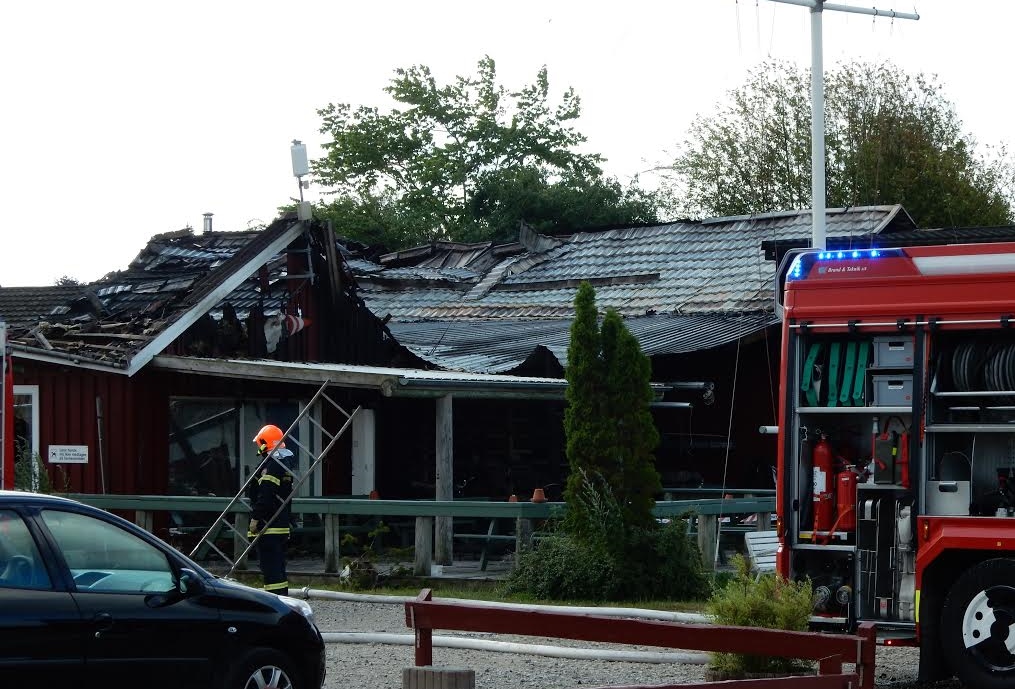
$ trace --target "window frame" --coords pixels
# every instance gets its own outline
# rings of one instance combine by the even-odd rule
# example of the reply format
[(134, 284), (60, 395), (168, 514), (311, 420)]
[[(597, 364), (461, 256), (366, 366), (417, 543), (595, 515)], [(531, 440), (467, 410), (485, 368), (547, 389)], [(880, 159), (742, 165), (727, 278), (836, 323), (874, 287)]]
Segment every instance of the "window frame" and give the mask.
[[(20, 385), (16, 384), (12, 387), (15, 398), (20, 395), (30, 397), (31, 415), (31, 436), (29, 440), (31, 453), (33, 458), (37, 455), (41, 458), (39, 409), (40, 403), (40, 385)], [(37, 491), (39, 487), (39, 463), (34, 461), (31, 464), (31, 487), (33, 491)]]

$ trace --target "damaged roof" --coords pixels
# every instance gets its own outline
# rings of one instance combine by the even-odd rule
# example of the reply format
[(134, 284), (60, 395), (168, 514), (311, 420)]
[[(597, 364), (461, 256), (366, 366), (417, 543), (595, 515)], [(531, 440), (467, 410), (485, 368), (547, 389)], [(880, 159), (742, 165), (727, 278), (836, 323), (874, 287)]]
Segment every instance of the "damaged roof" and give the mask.
[[(241, 319), (258, 300), (262, 288), (254, 271), (267, 263), (270, 284), (285, 277), (284, 249), (304, 230), (301, 223), (287, 215), (261, 231), (194, 233), (190, 228), (154, 236), (125, 270), (114, 272), (91, 284), (69, 287), (0, 289), (0, 316), (9, 322), (9, 342), (18, 349), (46, 358), (102, 368), (137, 370), (167, 346), (205, 313), (220, 317), (224, 303), (232, 304)], [(264, 310), (271, 314), (270, 302)]]
[(0, 289), (0, 318), (4, 319), (9, 326), (15, 326), (27, 323), (33, 325), (42, 320), (51, 320), (61, 318), (73, 309), (75, 303), (81, 300), (88, 302), (94, 297), (85, 285), (58, 285), (56, 286), (26, 287), (14, 287)]
[[(811, 211), (804, 210), (578, 233), (568, 237), (547, 237), (523, 227), (518, 244), (495, 259), (492, 245), (441, 245), (383, 256), (378, 264), (356, 265), (359, 293), (376, 316), (389, 319), (388, 327), (397, 340), (417, 356), (440, 367), (469, 371), (505, 372), (520, 366), (539, 345), (549, 350), (564, 367), (574, 298), (581, 281), (594, 285), (598, 310), (616, 309), (649, 356), (682, 353), (719, 346), (779, 322), (773, 311), (773, 288), (776, 265), (766, 259), (762, 243), (809, 235), (811, 227)], [(826, 233), (831, 238), (850, 238), (914, 228), (913, 222), (901, 205), (828, 209)], [(410, 265), (410, 253), (422, 259)]]
[[(378, 256), (362, 245), (335, 243), (354, 281), (349, 285), (370, 312), (385, 323), (399, 344), (435, 368), (476, 373), (511, 373), (538, 352), (548, 352), (562, 367), (565, 363), (574, 296), (582, 280), (595, 286), (599, 310), (617, 309), (649, 356), (681, 353), (715, 347), (763, 329), (777, 321), (771, 304), (775, 264), (766, 260), (762, 243), (790, 240), (810, 233), (809, 210), (621, 228), (554, 238), (522, 227), (518, 242), (503, 245), (442, 242)], [(154, 236), (126, 269), (86, 286), (0, 289), (0, 314), (11, 326), (9, 336), (13, 346), (36, 357), (134, 372), (164, 350), (204, 314), (220, 320), (228, 304), (240, 321), (257, 307), (267, 316), (280, 311), (285, 292), (274, 287), (287, 278), (285, 249), (307, 229), (289, 215), (263, 230), (196, 233), (189, 229)], [(898, 205), (827, 210), (827, 233), (830, 240), (914, 229), (911, 218)], [(257, 275), (264, 265), (266, 281)]]

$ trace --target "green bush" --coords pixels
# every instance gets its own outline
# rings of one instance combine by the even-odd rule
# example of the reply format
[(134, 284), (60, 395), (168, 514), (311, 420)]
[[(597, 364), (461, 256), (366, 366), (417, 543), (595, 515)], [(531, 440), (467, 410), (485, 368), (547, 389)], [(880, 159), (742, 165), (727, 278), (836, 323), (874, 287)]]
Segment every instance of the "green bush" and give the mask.
[[(711, 596), (706, 605), (706, 612), (716, 623), (724, 625), (767, 628), (797, 631), (807, 631), (813, 603), (813, 595), (810, 581), (791, 582), (776, 574), (765, 574), (757, 578), (751, 574), (749, 563), (740, 554), (732, 558), (735, 570), (733, 578)], [(811, 669), (811, 663), (795, 659), (726, 653), (712, 653), (710, 667), (731, 677), (741, 677), (756, 673), (771, 673), (780, 674), (802, 672)]]
[[(47, 469), (38, 453), (32, 453), (26, 447), (22, 447), (18, 449), (14, 469), (14, 489), (48, 494), (54, 491)], [(33, 476), (33, 464), (37, 471), (37, 478)]]
[(507, 593), (527, 593), (542, 599), (612, 601), (658, 599), (689, 600), (703, 597), (709, 588), (698, 548), (688, 535), (686, 524), (680, 519), (663, 526), (657, 524), (647, 527), (625, 525), (622, 511), (606, 482), (585, 480), (573, 499), (580, 501), (581, 520), (574, 520), (566, 516), (551, 526), (549, 535), (539, 540), (533, 548), (523, 552), (506, 585)]

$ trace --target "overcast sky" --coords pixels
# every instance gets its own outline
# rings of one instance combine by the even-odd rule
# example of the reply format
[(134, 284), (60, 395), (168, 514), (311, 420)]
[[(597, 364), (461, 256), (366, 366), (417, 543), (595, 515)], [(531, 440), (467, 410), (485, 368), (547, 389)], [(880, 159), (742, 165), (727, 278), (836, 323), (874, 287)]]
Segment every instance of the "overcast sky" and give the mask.
[[(770, 56), (810, 65), (810, 22), (808, 9), (764, 0), (628, 0), (622, 3), (560, 0), (368, 2), (176, 0), (172, 2), (35, 0), (3, 3), (0, 13), (0, 84), (4, 100), (0, 115), (0, 188), (4, 210), (0, 278), (1, 286), (48, 285), (65, 274), (86, 282), (126, 266), (154, 234), (202, 224), (202, 213), (213, 212), (215, 230), (238, 230), (273, 220), (277, 207), (299, 193), (288, 154), (292, 138), (306, 141), (311, 158), (321, 155), (318, 109), (330, 102), (389, 106), (383, 89), (397, 66), (428, 64), (442, 83), (475, 71), (476, 62), (487, 53), (496, 60), (500, 81), (510, 88), (529, 84), (544, 63), (555, 92), (573, 85), (584, 102), (579, 129), (589, 137), (589, 149), (606, 155), (608, 172), (625, 180), (667, 157), (697, 114), (707, 112), (744, 78), (748, 69)], [(1010, 142), (1012, 123), (1011, 57), (1015, 4), (1006, 0), (921, 0), (893, 9), (922, 15), (916, 22), (825, 11), (825, 68), (849, 59), (891, 59), (907, 70), (938, 74), (968, 130), (982, 143)]]

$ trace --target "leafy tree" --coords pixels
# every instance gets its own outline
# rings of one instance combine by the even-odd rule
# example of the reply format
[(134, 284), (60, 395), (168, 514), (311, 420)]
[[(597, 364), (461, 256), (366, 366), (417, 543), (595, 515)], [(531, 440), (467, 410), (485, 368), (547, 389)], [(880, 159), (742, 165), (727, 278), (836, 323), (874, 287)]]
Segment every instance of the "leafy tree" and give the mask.
[[(986, 155), (978, 155), (974, 138), (962, 131), (962, 122), (934, 76), (908, 74), (891, 64), (853, 62), (828, 72), (825, 78), (826, 196), (828, 207), (901, 203), (921, 226), (994, 225), (1011, 223), (1014, 173), (1005, 148), (988, 149)], [(730, 93), (729, 101), (712, 114), (698, 116), (672, 167), (684, 214), (725, 216), (804, 207), (811, 205), (809, 70), (773, 60), (753, 71), (744, 85)]]
[(479, 62), (477, 76), (458, 76), (452, 84), (440, 85), (426, 65), (400, 69), (385, 91), (401, 106), (386, 112), (374, 107), (332, 103), (318, 111), (323, 121), (321, 132), (329, 137), (323, 158), (314, 162), (315, 177), (336, 195), (333, 200), (319, 204), (318, 215), (334, 220), (338, 233), (368, 243), (382, 243), (394, 248), (444, 239), (470, 241), (515, 238), (519, 220), (525, 220), (540, 230), (649, 221), (655, 220), (655, 197), (634, 187), (626, 188), (602, 174), (601, 155), (577, 152), (586, 139), (573, 125), (580, 115), (580, 100), (571, 88), (555, 103), (551, 101), (546, 68), (540, 70), (534, 83), (514, 92), (497, 83), (495, 62), (487, 56)]
[(592, 177), (568, 173), (554, 180), (547, 170), (529, 167), (497, 171), (480, 178), (467, 210), (471, 222), (461, 238), (470, 241), (509, 241), (515, 239), (520, 222), (524, 221), (539, 233), (571, 233), (585, 228), (655, 222), (657, 201), (655, 196), (635, 186), (625, 187), (615, 180), (598, 175)]
[(82, 284), (78, 279), (68, 275), (64, 275), (56, 280), (55, 286), (76, 286)]

